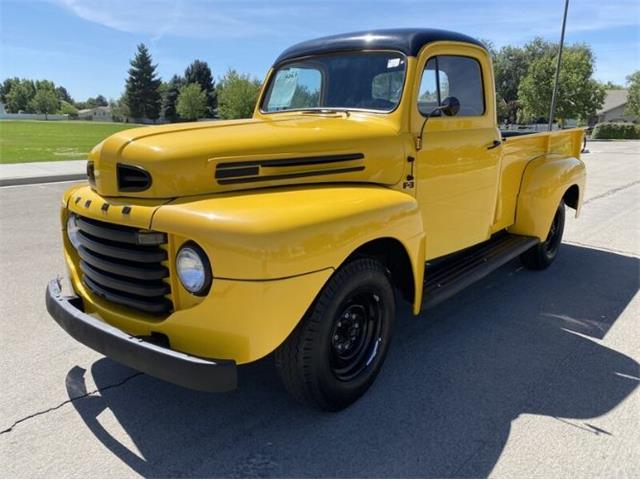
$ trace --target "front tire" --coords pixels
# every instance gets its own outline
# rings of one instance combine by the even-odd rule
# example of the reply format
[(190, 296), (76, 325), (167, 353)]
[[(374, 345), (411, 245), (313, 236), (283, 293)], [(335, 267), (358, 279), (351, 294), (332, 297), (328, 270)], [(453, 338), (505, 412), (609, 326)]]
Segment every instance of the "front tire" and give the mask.
[(547, 268), (552, 264), (556, 257), (560, 247), (562, 239), (565, 221), (565, 208), (564, 201), (561, 200), (553, 220), (547, 237), (545, 241), (538, 244), (525, 252), (520, 256), (520, 260), (526, 268), (533, 270), (542, 270)]
[(289, 337), (275, 352), (276, 367), (286, 389), (297, 401), (323, 410), (338, 411), (350, 405), (363, 395), (378, 375), (390, 344), (395, 313), (395, 297), (386, 268), (380, 263), (372, 259), (365, 258), (351, 261), (339, 269), (327, 283), (306, 315)]

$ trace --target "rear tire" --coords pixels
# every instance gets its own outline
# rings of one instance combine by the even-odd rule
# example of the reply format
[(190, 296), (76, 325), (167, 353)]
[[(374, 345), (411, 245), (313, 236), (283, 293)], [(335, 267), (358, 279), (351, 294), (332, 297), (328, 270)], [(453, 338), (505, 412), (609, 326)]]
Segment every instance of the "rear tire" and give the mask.
[(315, 302), (300, 323), (287, 339), (275, 352), (276, 367), (287, 391), (299, 402), (322, 410), (337, 411), (349, 406), (364, 394), (378, 375), (390, 344), (395, 313), (395, 303), (394, 292), (385, 266), (371, 258), (354, 260), (341, 267), (325, 285)]
[(547, 268), (552, 264), (556, 257), (560, 247), (562, 239), (565, 221), (565, 208), (564, 201), (561, 200), (553, 220), (546, 240), (536, 245), (522, 254), (520, 260), (526, 268), (533, 270), (543, 270)]

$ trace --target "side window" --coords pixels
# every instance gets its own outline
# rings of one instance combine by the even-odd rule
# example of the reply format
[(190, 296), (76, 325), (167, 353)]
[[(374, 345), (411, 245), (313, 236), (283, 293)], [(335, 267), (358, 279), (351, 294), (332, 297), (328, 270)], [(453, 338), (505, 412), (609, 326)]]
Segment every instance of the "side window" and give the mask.
[(429, 59), (424, 70), (419, 91), (418, 106), (421, 113), (426, 116), (434, 107), (442, 104), (442, 100), (449, 96), (456, 97), (460, 103), (459, 116), (482, 116), (485, 110), (481, 68), (479, 62), (471, 57), (457, 56), (437, 56)]
[(268, 103), (266, 106), (266, 111), (276, 111), (284, 109), (311, 108), (319, 106), (322, 81), (322, 73), (317, 69), (302, 67), (291, 66), (278, 71), (272, 85)]

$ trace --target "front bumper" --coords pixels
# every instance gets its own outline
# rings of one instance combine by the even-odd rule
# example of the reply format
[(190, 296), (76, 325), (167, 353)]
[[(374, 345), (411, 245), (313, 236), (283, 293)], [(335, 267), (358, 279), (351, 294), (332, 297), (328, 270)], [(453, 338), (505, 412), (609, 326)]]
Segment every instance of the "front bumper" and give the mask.
[(48, 312), (65, 331), (79, 342), (120, 363), (163, 380), (196, 390), (211, 392), (222, 392), (235, 389), (237, 385), (236, 363), (232, 360), (222, 360), (206, 359), (185, 354), (155, 344), (138, 337), (130, 335), (87, 314), (82, 309), (80, 296), (66, 297), (62, 295), (59, 280), (52, 280), (48, 285), (46, 292), (46, 304)]

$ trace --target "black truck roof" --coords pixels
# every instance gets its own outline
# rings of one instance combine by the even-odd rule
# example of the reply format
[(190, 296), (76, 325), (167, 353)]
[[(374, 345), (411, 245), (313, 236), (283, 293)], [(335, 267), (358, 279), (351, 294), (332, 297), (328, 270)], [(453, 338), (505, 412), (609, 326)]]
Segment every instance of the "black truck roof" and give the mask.
[(422, 47), (426, 44), (438, 41), (455, 41), (473, 44), (485, 48), (480, 41), (466, 35), (446, 30), (418, 28), (404, 28), (400, 29), (386, 29), (355, 32), (323, 37), (299, 43), (288, 48), (277, 58), (274, 64), (278, 64), (287, 60), (314, 54), (320, 54), (345, 51), (350, 51), (367, 49), (400, 51), (408, 56), (416, 56)]

